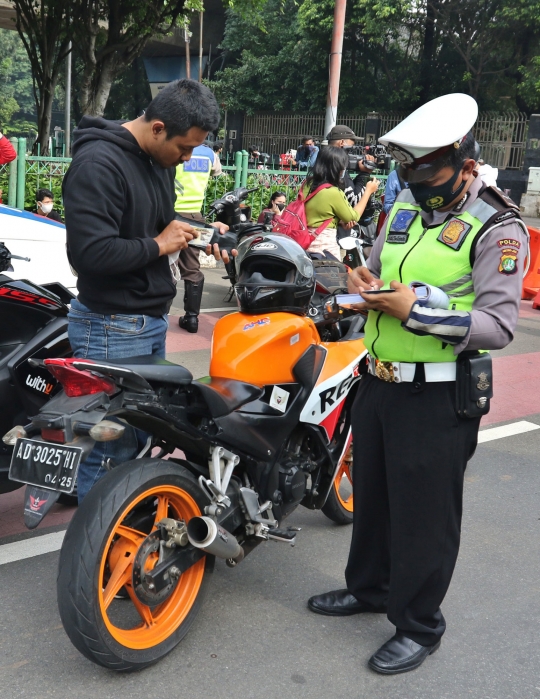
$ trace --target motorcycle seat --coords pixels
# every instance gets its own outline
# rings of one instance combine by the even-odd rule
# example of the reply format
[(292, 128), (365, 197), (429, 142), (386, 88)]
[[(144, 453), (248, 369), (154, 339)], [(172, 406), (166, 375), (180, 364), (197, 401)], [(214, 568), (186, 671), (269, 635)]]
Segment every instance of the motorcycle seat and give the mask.
[(135, 357), (130, 357), (119, 360), (106, 360), (106, 364), (113, 366), (123, 367), (132, 371), (148, 381), (154, 381), (179, 385), (189, 385), (193, 380), (193, 376), (189, 370), (182, 366), (156, 356), (137, 356)]
[(193, 382), (193, 386), (199, 388), (200, 392), (208, 407), (213, 418), (221, 417), (229, 414), (241, 406), (258, 398), (264, 393), (263, 389), (257, 386), (232, 379), (210, 377), (206, 377)]

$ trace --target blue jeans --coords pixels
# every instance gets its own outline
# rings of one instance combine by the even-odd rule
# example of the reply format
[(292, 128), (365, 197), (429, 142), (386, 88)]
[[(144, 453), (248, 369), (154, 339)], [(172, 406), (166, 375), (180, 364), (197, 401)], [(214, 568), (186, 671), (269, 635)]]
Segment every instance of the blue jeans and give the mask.
[[(165, 341), (168, 325), (167, 316), (157, 317), (120, 314), (106, 315), (95, 313), (75, 299), (71, 303), (71, 307), (68, 317), (68, 335), (74, 356), (80, 358), (119, 360), (128, 357), (150, 355), (165, 357)], [(119, 464), (134, 458), (146, 441), (146, 434), (131, 427), (127, 427), (122, 439), (109, 442), (97, 443), (90, 455), (79, 467), (77, 488), (79, 504), (91, 488), (107, 471), (103, 464), (109, 459)]]

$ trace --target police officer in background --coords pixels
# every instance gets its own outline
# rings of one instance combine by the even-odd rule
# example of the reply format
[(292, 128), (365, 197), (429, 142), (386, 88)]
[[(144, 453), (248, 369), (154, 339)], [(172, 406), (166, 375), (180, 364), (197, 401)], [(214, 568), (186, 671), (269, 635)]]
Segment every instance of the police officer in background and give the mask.
[[(174, 183), (176, 196), (175, 211), (185, 218), (201, 222), (205, 220), (201, 212), (208, 183), (211, 176), (219, 176), (222, 172), (219, 155), (206, 143), (194, 149), (190, 160), (184, 162), (177, 166)], [(179, 252), (177, 263), (181, 278), (184, 283), (184, 305), (185, 315), (179, 318), (179, 326), (191, 333), (196, 333), (198, 329), (198, 316), (200, 312), (204, 282), (204, 276), (200, 269), (200, 249), (193, 247), (186, 247)]]
[[(360, 293), (366, 301), (357, 308), (368, 311), (365, 341), (369, 354), (353, 410), (352, 423), (354, 451), (354, 527), (346, 575), (347, 588), (312, 597), (307, 606), (315, 613), (340, 616), (369, 612), (386, 613), (397, 632), (369, 659), (369, 666), (378, 673), (391, 674), (413, 670), (439, 647), (446, 625), (440, 606), (448, 589), (459, 550), (464, 470), (476, 447), (481, 414), (488, 411), (492, 383), (489, 354), (477, 351), (504, 348), (512, 339), (517, 320), (528, 235), (516, 205), (495, 188), (485, 186), (475, 170), (479, 150), (471, 131), (478, 114), (477, 103), (467, 95), (453, 93), (426, 103), (380, 140), (401, 164), (400, 175), (410, 186), (400, 193), (366, 266), (352, 271), (349, 284), (350, 293)], [(431, 285), (435, 302), (428, 307), (408, 284)], [(382, 287), (393, 292), (369, 293)]]

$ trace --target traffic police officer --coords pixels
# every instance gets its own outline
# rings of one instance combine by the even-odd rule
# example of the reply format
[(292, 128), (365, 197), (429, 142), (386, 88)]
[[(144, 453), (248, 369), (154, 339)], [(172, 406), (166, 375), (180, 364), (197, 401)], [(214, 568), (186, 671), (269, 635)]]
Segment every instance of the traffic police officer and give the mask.
[[(206, 145), (201, 145), (194, 149), (190, 160), (184, 162), (177, 166), (175, 177), (175, 190), (176, 196), (175, 211), (185, 218), (190, 218), (195, 221), (205, 222), (201, 212), (206, 189), (211, 176), (218, 176), (222, 172), (219, 155)], [(198, 330), (198, 316), (200, 311), (204, 282), (204, 276), (200, 269), (200, 249), (189, 246), (179, 252), (177, 263), (180, 275), (184, 283), (184, 305), (185, 315), (179, 319), (180, 327), (195, 334)]]
[[(475, 169), (479, 149), (470, 130), (477, 119), (477, 103), (467, 95), (453, 93), (428, 102), (380, 139), (400, 164), (400, 176), (410, 185), (400, 193), (366, 266), (350, 274), (350, 292), (360, 292), (365, 301), (357, 307), (368, 311), (365, 342), (369, 352), (366, 374), (361, 379), (352, 417), (354, 453), (354, 527), (346, 575), (347, 588), (312, 597), (307, 604), (316, 613), (339, 616), (368, 612), (385, 612), (397, 631), (370, 659), (369, 666), (383, 675), (413, 670), (438, 648), (446, 625), (440, 607), (450, 583), (459, 548), (464, 470), (476, 447), (480, 418), (476, 406), (490, 406), (485, 397), (474, 404), (469, 418), (463, 410), (461, 393), (456, 397), (456, 377), (460, 383), (467, 356), (488, 364), (490, 356), (477, 351), (503, 348), (512, 340), (517, 320), (528, 235), (516, 205), (495, 188), (484, 186)], [(417, 281), (443, 289), (450, 301), (444, 308), (423, 307), (408, 284)], [(473, 379), (472, 391), (490, 390), (490, 371), (483, 371)], [(396, 291), (369, 295), (369, 291), (384, 287)]]

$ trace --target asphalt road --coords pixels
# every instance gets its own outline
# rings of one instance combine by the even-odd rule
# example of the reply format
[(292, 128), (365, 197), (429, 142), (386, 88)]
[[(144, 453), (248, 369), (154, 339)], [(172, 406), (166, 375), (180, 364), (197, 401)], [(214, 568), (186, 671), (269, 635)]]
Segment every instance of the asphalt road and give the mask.
[[(132, 675), (118, 675), (92, 665), (72, 647), (61, 625), (56, 606), (57, 551), (16, 560), (23, 541), (63, 530), (71, 512), (57, 510), (54, 527), (46, 526), (31, 534), (3, 523), (1, 510), (9, 502), (15, 513), (20, 492), (0, 496), (0, 698), (5, 699), (39, 696), (60, 699), (171, 699), (279, 699), (525, 699), (540, 698), (540, 603), (540, 486), (538, 453), (540, 449), (540, 312), (533, 312), (525, 305), (514, 344), (497, 356), (496, 392), (500, 398), (482, 429), (494, 440), (481, 443), (467, 470), (462, 545), (452, 585), (443, 606), (448, 628), (440, 649), (415, 672), (393, 677), (377, 676), (366, 667), (367, 659), (394, 631), (383, 615), (368, 615), (337, 619), (314, 615), (305, 608), (308, 596), (345, 585), (343, 575), (351, 532), (349, 527), (337, 527), (320, 513), (297, 509), (286, 522), (302, 527), (295, 547), (275, 542), (264, 543), (233, 570), (218, 560), (207, 600), (192, 630), (176, 650), (154, 667)], [(208, 373), (211, 329), (223, 312), (203, 314), (202, 335), (191, 336), (172, 327), (181, 307), (178, 296), (172, 310), (169, 356), (200, 375)], [(226, 284), (219, 269), (208, 272), (204, 308), (235, 307), (222, 301)], [(501, 437), (500, 425), (528, 422), (532, 431)]]
[[(440, 650), (415, 672), (393, 677), (376, 676), (365, 665), (370, 654), (392, 634), (392, 627), (381, 614), (338, 619), (315, 616), (304, 605), (309, 595), (342, 586), (351, 528), (335, 526), (321, 514), (298, 509), (287, 521), (302, 527), (296, 547), (274, 542), (263, 544), (233, 571), (218, 561), (208, 599), (194, 627), (181, 645), (158, 665), (134, 675), (120, 676), (92, 665), (72, 647), (61, 626), (56, 607), (55, 579), (58, 553), (52, 553), (0, 566), (2, 601), (0, 612), (0, 677), (2, 697), (53, 696), (59, 698), (204, 699), (276, 699), (283, 696), (296, 698), (369, 699), (527, 699), (540, 696), (540, 653), (538, 641), (540, 583), (538, 577), (540, 519), (538, 465), (540, 430), (480, 445), (467, 473), (462, 547), (452, 586), (443, 606), (448, 628)], [(540, 425), (540, 414), (527, 419)]]

